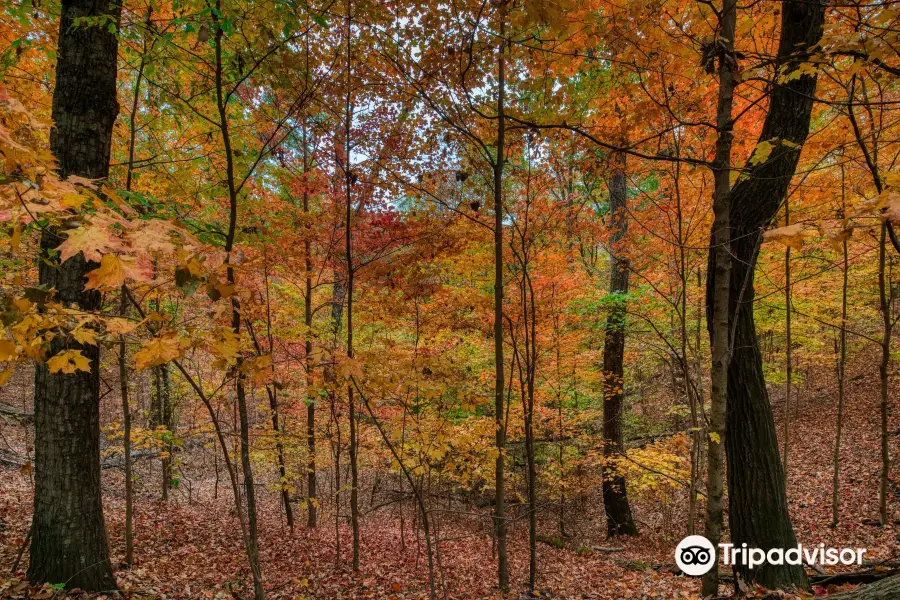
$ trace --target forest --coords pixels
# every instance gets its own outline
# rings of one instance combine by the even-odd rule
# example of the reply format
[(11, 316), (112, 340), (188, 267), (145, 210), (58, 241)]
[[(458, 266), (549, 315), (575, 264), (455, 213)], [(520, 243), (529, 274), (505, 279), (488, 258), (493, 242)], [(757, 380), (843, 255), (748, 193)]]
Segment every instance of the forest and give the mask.
[(900, 600), (900, 350), (895, 333), (900, 307), (900, 0), (0, 0), (0, 597), (171, 599), (701, 599), (720, 598)]

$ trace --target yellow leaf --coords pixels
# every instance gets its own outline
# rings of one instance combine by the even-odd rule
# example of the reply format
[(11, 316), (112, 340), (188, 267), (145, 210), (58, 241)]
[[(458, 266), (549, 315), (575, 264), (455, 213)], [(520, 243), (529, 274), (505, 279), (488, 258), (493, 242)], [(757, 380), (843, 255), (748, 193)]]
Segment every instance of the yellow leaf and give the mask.
[(186, 344), (175, 335), (170, 333), (149, 341), (134, 355), (134, 359), (137, 370), (142, 370), (149, 367), (164, 364), (180, 357)]
[(80, 194), (76, 193), (69, 193), (61, 195), (63, 196), (60, 199), (60, 205), (65, 208), (70, 208), (77, 209), (85, 202), (86, 198)]
[(798, 250), (802, 248), (803, 242), (803, 224), (795, 224), (769, 230), (763, 233), (763, 237), (764, 241), (773, 241), (778, 242), (790, 247)]
[(12, 253), (15, 254), (17, 253), (20, 245), (21, 239), (21, 227), (19, 223), (16, 223), (13, 227), (12, 236), (10, 242), (10, 248)]
[(122, 335), (130, 333), (140, 324), (120, 317), (114, 317), (106, 320), (106, 329), (108, 333)]
[(114, 289), (120, 287), (124, 282), (124, 270), (119, 257), (113, 254), (107, 254), (102, 257), (99, 267), (87, 273), (87, 282), (85, 285), (85, 290), (94, 289)]
[(212, 344), (212, 351), (223, 360), (230, 361), (236, 358), (239, 352), (239, 339), (232, 329), (225, 327), (221, 327), (217, 330), (215, 340)]
[(709, 440), (713, 443), (717, 444), (721, 444), (721, 439), (718, 433), (712, 432), (711, 431), (708, 435)]
[(61, 372), (67, 374), (72, 374), (78, 371), (90, 372), (90, 360), (84, 356), (77, 350), (66, 350), (50, 358), (47, 362), (48, 367), (51, 373)]
[(12, 366), (0, 371), (0, 387), (6, 384), (13, 372)]
[(757, 165), (766, 161), (770, 155), (774, 147), (773, 143), (770, 141), (765, 141), (757, 144), (751, 156), (748, 161), (748, 165)]
[(16, 344), (9, 340), (0, 340), (0, 361), (7, 361), (16, 357)]
[(90, 329), (81, 327), (70, 332), (75, 340), (82, 344), (91, 345), (96, 345), (96, 332)]

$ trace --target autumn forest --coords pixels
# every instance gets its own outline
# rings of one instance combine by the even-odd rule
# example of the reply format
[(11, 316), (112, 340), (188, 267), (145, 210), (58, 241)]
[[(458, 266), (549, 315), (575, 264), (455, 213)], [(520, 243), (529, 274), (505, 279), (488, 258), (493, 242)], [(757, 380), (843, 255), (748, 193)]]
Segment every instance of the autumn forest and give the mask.
[(1, 0), (0, 5), (0, 597), (175, 599), (570, 599), (809, 598), (900, 599), (900, 332), (893, 331), (900, 315), (900, 1), (866, 0)]

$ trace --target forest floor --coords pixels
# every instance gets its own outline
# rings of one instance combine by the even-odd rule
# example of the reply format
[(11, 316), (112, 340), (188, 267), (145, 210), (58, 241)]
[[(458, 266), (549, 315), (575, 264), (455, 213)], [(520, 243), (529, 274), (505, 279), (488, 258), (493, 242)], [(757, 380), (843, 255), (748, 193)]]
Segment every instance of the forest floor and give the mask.
[[(789, 501), (797, 540), (808, 546), (864, 547), (873, 563), (892, 563), (900, 557), (900, 521), (882, 528), (871, 524), (878, 514), (877, 486), (879, 469), (880, 419), (876, 395), (878, 387), (876, 375), (849, 376), (841, 477), (841, 523), (830, 529), (832, 464), (835, 414), (833, 382), (823, 373), (824, 386), (804, 385), (791, 428)], [(337, 562), (333, 519), (310, 531), (300, 524), (292, 534), (283, 524), (282, 513), (272, 494), (264, 493), (260, 507), (260, 542), (262, 566), (269, 598), (316, 599), (408, 599), (429, 597), (424, 545), (410, 529), (411, 507), (407, 507), (403, 534), (394, 508), (365, 516), (362, 521), (361, 568), (355, 574), (350, 567), (349, 529), (342, 525), (340, 558)], [(187, 599), (248, 597), (249, 575), (229, 497), (190, 503), (178, 498), (162, 503), (157, 494), (143, 493), (136, 498), (135, 531), (135, 566), (115, 572), (121, 588), (131, 598)], [(643, 527), (639, 537), (622, 540), (593, 539), (593, 545), (622, 548), (619, 552), (581, 552), (544, 543), (538, 544), (539, 588), (543, 597), (582, 599), (698, 598), (699, 580), (672, 574), (665, 566), (674, 566), (674, 547), (684, 534), (683, 515), (663, 518), (666, 507), (637, 505), (634, 510)], [(502, 598), (494, 588), (495, 570), (490, 537), (469, 518), (444, 518), (440, 531), (439, 599)], [(30, 588), (24, 581), (27, 553), (15, 575), (8, 574), (27, 532), (31, 514), (31, 482), (28, 471), (0, 466), (0, 598), (61, 598), (61, 593), (48, 588)], [(124, 503), (120, 489), (106, 483), (105, 512), (113, 562), (117, 565), (124, 555), (123, 527)], [(513, 589), (505, 598), (522, 598), (522, 583), (527, 577), (527, 528), (519, 523), (512, 530), (509, 550)], [(891, 456), (900, 453), (900, 418), (891, 418)], [(783, 405), (777, 392), (772, 400), (780, 432)], [(897, 490), (891, 490), (892, 518), (900, 517), (895, 498)], [(826, 595), (837, 586), (816, 586), (815, 595)], [(892, 413), (898, 415), (897, 393), (892, 393)]]

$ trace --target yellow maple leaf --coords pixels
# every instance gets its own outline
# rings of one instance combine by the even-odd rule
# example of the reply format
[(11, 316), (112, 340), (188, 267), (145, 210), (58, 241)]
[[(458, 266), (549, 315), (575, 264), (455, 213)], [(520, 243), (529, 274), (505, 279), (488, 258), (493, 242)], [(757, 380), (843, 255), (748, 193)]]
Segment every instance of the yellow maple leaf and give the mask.
[(240, 339), (229, 327), (221, 327), (216, 331), (214, 340), (211, 345), (211, 351), (222, 359), (229, 362), (235, 359), (238, 355), (240, 347)]
[(130, 333), (138, 327), (139, 323), (120, 317), (113, 317), (106, 320), (106, 329), (108, 333), (122, 335)]
[(803, 224), (795, 224), (769, 230), (763, 233), (763, 237), (764, 241), (776, 241), (794, 249), (801, 250), (803, 243)]
[(764, 141), (757, 144), (751, 156), (748, 161), (748, 165), (757, 165), (766, 161), (770, 155), (774, 147), (773, 143), (770, 141)]
[(111, 254), (107, 254), (101, 258), (100, 267), (87, 273), (87, 282), (85, 285), (85, 290), (94, 289), (115, 289), (120, 287), (124, 283), (125, 275), (122, 263), (118, 256)]
[(0, 340), (0, 361), (7, 361), (16, 357), (16, 346), (15, 342), (8, 340)]
[(70, 332), (75, 340), (82, 344), (91, 345), (96, 345), (96, 332), (90, 329), (80, 327)]
[(47, 362), (48, 367), (51, 373), (61, 372), (67, 374), (72, 374), (78, 371), (90, 372), (90, 360), (86, 357), (78, 350), (65, 350), (50, 358)]
[(164, 364), (180, 357), (185, 347), (189, 344), (189, 340), (180, 340), (176, 334), (170, 333), (153, 339), (147, 342), (134, 356), (135, 365), (137, 370), (142, 370), (150, 367)]

